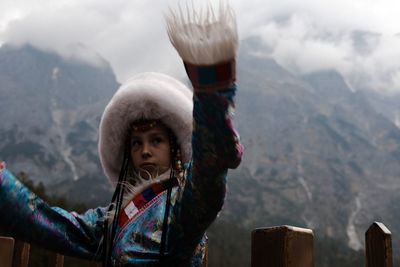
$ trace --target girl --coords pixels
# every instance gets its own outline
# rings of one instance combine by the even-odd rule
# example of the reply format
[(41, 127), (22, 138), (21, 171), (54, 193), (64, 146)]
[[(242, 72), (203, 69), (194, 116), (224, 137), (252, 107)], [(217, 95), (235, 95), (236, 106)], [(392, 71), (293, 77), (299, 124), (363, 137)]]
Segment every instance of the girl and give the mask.
[(1, 226), (17, 237), (64, 254), (101, 261), (107, 266), (201, 266), (204, 257), (206, 240), (205, 231), (215, 218), (222, 207), (225, 195), (227, 168), (236, 168), (240, 163), (242, 151), (238, 135), (234, 129), (232, 120), (235, 90), (235, 60), (238, 40), (234, 15), (229, 7), (221, 5), (217, 14), (210, 10), (202, 14), (183, 17), (172, 14), (167, 20), (170, 39), (184, 62), (185, 68), (194, 89), (194, 96), (185, 85), (171, 77), (157, 73), (146, 73), (135, 76), (122, 85), (106, 107), (100, 124), (99, 153), (104, 172), (116, 189), (110, 207), (92, 209), (81, 215), (54, 207), (50, 207), (21, 184), (3, 164), (0, 168), (0, 196)]

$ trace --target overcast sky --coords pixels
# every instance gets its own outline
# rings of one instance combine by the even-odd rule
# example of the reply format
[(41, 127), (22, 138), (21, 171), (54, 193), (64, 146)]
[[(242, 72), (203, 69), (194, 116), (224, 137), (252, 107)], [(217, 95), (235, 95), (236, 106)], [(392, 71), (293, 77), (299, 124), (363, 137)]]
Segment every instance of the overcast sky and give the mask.
[[(295, 74), (303, 74), (325, 69), (335, 69), (343, 75), (349, 84), (355, 88), (369, 87), (383, 91), (400, 90), (400, 17), (398, 13), (400, 9), (400, 0), (337, 0), (333, 1), (323, 0), (282, 1), (268, 0), (230, 0), (231, 4), (236, 12), (240, 36), (243, 40), (251, 36), (260, 36), (265, 47), (260, 56), (271, 56), (280, 64)], [(96, 62), (94, 54), (99, 54), (110, 62), (117, 75), (118, 80), (122, 82), (133, 74), (144, 71), (160, 71), (179, 76), (183, 74), (183, 68), (177, 55), (167, 39), (163, 14), (168, 9), (168, 5), (175, 5), (178, 0), (158, 0), (152, 1), (140, 0), (0, 0), (0, 43), (22, 44), (28, 42), (39, 48), (54, 50), (68, 57), (72, 56)]]

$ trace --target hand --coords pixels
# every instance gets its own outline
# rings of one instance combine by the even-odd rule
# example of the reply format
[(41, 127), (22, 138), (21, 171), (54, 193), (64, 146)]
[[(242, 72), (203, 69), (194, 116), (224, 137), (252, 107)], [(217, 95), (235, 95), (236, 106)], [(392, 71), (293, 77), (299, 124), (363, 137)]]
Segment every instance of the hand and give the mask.
[(226, 4), (220, 4), (219, 9), (215, 10), (210, 6), (197, 10), (194, 6), (190, 6), (186, 9), (187, 15), (184, 11), (174, 12), (171, 9), (171, 13), (166, 17), (168, 33), (171, 42), (184, 62), (186, 71), (193, 85), (195, 92), (211, 92), (227, 88), (234, 83), (236, 78), (235, 61), (238, 45), (238, 37), (235, 14), (230, 6)]
[(217, 64), (231, 61), (236, 58), (238, 46), (238, 35), (236, 21), (236, 17), (232, 8), (227, 4), (222, 4), (215, 10), (211, 5), (204, 8), (196, 8), (193, 6), (188, 6), (185, 11), (181, 9), (177, 11), (172, 11), (166, 17), (167, 27), (167, 31), (171, 42), (184, 62), (190, 64), (204, 66)]

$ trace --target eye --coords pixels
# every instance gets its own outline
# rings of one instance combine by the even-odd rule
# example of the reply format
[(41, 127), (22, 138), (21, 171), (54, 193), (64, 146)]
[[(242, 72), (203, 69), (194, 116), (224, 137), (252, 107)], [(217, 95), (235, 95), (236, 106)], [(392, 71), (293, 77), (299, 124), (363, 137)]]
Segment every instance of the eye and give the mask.
[(142, 143), (141, 141), (136, 139), (132, 139), (131, 142), (131, 148), (134, 149), (139, 147), (139, 145), (140, 147)]
[(164, 142), (164, 138), (160, 137), (155, 137), (154, 139), (153, 137), (152, 143), (155, 145), (157, 145), (163, 142)]

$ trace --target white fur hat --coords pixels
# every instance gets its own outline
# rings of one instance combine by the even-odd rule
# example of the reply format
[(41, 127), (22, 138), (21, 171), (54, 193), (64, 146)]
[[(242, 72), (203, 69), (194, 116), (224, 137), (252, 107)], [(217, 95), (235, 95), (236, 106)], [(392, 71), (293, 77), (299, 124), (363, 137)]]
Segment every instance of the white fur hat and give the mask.
[(115, 186), (117, 183), (124, 155), (125, 143), (131, 123), (141, 119), (160, 120), (173, 131), (177, 138), (178, 145), (181, 147), (182, 159), (184, 163), (188, 162), (191, 157), (192, 115), (193, 106), (192, 97), (192, 93), (184, 84), (169, 76), (159, 73), (149, 72), (137, 75), (131, 78), (118, 89), (106, 107), (100, 122), (99, 141), (98, 147), (102, 166), (106, 175)]

